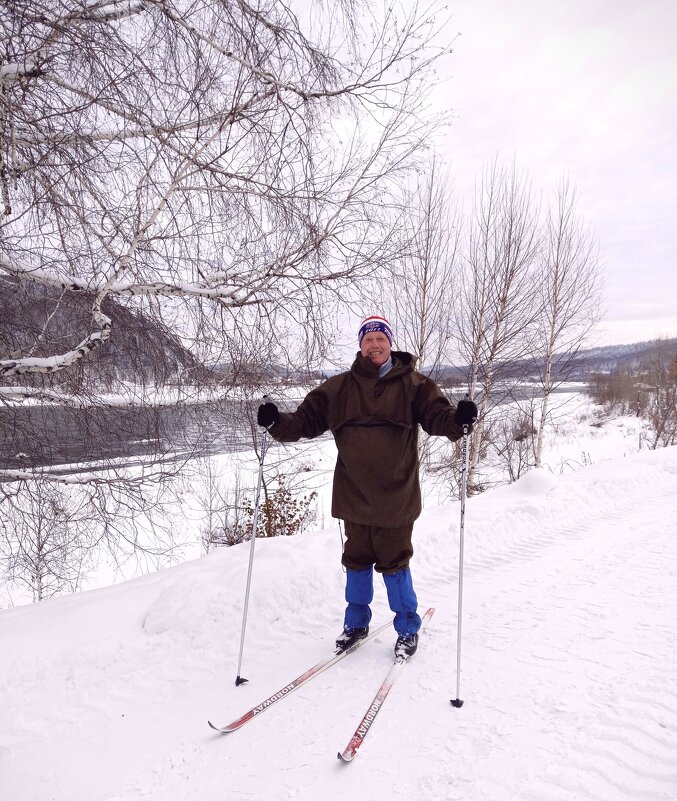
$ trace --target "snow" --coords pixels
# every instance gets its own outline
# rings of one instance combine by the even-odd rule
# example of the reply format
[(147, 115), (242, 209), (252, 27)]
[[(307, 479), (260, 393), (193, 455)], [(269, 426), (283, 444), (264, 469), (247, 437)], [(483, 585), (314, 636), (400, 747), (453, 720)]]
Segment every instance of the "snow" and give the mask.
[(36, 72), (37, 68), (37, 63), (27, 60), (23, 62), (7, 64), (0, 66), (0, 80), (2, 81), (11, 82), (25, 76), (28, 76)]
[[(347, 744), (389, 667), (395, 635), (390, 629), (234, 733), (220, 736), (207, 727), (207, 718), (224, 725), (283, 686), (329, 653), (341, 627), (343, 582), (340, 531), (327, 519), (327, 529), (257, 542), (242, 673), (250, 682), (235, 688), (249, 544), (218, 550), (200, 559), (118, 585), (0, 612), (0, 783), (2, 801), (189, 801), (207, 798), (383, 801), (390, 799), (489, 801), (675, 801), (677, 788), (677, 448), (637, 452), (637, 430), (628, 418), (595, 429), (561, 426), (559, 444), (548, 453), (551, 469), (531, 471), (515, 483), (469, 498), (466, 506), (461, 693), (464, 707), (455, 710), (458, 579), (459, 502), (427, 507), (416, 525), (412, 569), (421, 607), (437, 609), (417, 652), (382, 709), (354, 763), (344, 766), (335, 757)], [(374, 624), (389, 619), (384, 587), (376, 578)]]

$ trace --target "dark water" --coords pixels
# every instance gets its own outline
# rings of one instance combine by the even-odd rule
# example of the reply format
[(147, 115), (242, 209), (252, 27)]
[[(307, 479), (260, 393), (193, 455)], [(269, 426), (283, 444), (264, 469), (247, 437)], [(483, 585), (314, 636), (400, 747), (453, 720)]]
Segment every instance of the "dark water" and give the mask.
[[(34, 468), (48, 466), (68, 465), (120, 459), (133, 463), (140, 457), (183, 459), (191, 456), (251, 449), (253, 444), (253, 430), (261, 432), (255, 421), (255, 411), (260, 401), (248, 403), (229, 401), (153, 408), (125, 408), (93, 406), (82, 409), (49, 405), (35, 405), (18, 407), (0, 406), (0, 469)], [(523, 397), (532, 397), (540, 393), (531, 388), (523, 390)], [(512, 398), (493, 398), (499, 406)], [(295, 402), (281, 405), (291, 410), (297, 406)]]
[(252, 436), (247, 407), (243, 404), (232, 402), (153, 408), (123, 408), (96, 406), (80, 409), (50, 405), (46, 406), (0, 407), (0, 469), (52, 466), (121, 458), (133, 461), (137, 457), (173, 455), (181, 458), (195, 454), (241, 450), (252, 447)]

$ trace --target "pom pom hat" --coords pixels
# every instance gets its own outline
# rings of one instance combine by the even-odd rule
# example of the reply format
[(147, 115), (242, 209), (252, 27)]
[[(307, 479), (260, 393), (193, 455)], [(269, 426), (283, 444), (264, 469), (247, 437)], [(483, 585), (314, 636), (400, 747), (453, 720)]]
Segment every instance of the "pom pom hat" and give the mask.
[(364, 336), (368, 333), (379, 331), (385, 334), (392, 346), (393, 334), (389, 323), (384, 317), (373, 315), (364, 319), (361, 324), (358, 334), (358, 341), (360, 345)]

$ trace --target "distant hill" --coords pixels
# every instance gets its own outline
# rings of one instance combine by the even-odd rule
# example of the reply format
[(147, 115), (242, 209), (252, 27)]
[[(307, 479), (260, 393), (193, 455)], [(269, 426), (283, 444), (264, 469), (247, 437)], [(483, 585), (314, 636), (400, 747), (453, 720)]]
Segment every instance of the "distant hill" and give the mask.
[(666, 348), (670, 356), (663, 361), (671, 361), (677, 353), (677, 337), (659, 341), (653, 340), (622, 345), (600, 347), (582, 351), (575, 360), (575, 375), (582, 379), (589, 374), (597, 372), (604, 373), (614, 373), (623, 372), (632, 373), (645, 369), (657, 356), (659, 347)]
[[(122, 381), (160, 385), (170, 382), (185, 370), (190, 370), (193, 378), (207, 378), (210, 374), (170, 331), (135, 310), (131, 310), (108, 297), (101, 308), (111, 318), (113, 334), (110, 340), (68, 369), (51, 375), (22, 376), (19, 383), (33, 386), (66, 387), (72, 391), (83, 391), (94, 387), (112, 389)], [(32, 282), (3, 277), (0, 295), (0, 358), (44, 357), (67, 352), (92, 331), (91, 315), (94, 293), (66, 291)]]
[[(112, 320), (113, 335), (109, 341), (67, 370), (50, 375), (22, 376), (20, 383), (31, 386), (64, 387), (72, 391), (82, 391), (93, 388), (109, 390), (126, 381), (159, 385), (171, 383), (188, 369), (192, 381), (209, 382), (228, 374), (237, 383), (241, 380), (254, 382), (272, 379), (301, 384), (322, 379), (341, 371), (331, 369), (319, 371), (297, 371), (271, 364), (214, 365), (210, 369), (199, 363), (174, 334), (137, 310), (132, 310), (108, 297), (103, 304), (103, 310)], [(3, 278), (0, 296), (0, 359), (49, 356), (69, 351), (91, 331), (91, 310), (95, 293), (66, 291), (12, 278)], [(578, 353), (572, 365), (568, 354), (558, 354), (555, 370), (567, 364), (568, 379), (583, 382), (593, 373), (636, 372), (649, 364), (656, 354), (657, 342), (653, 340), (622, 345), (592, 348)], [(538, 375), (537, 365), (527, 360), (498, 363), (495, 368), (497, 380)], [(449, 386), (464, 384), (468, 375), (468, 366), (444, 365), (435, 372), (434, 378)], [(671, 351), (671, 360), (677, 352), (677, 337), (660, 343)]]
[[(581, 351), (574, 358), (564, 352), (556, 355), (554, 370), (556, 378), (565, 370), (568, 380), (574, 381), (585, 381), (593, 373), (615, 373), (622, 372), (633, 373), (647, 368), (656, 357), (659, 347), (666, 348), (669, 355), (664, 361), (671, 361), (677, 353), (677, 338), (659, 341), (654, 340), (621, 345), (597, 347)], [(502, 362), (496, 365), (496, 379), (531, 376), (538, 378), (538, 366), (531, 360), (516, 360), (509, 362)], [(444, 365), (439, 372), (440, 379), (448, 384), (462, 383), (467, 379), (468, 367)]]

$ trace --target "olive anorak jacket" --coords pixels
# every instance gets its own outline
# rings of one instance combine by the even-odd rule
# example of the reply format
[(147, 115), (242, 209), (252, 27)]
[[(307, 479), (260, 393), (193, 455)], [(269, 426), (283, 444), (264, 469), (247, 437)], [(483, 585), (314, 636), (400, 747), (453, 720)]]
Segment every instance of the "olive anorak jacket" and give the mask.
[(280, 413), (280, 420), (268, 430), (278, 442), (295, 442), (302, 438), (315, 438), (330, 429), (338, 451), (333, 483), (332, 516), (351, 522), (388, 528), (397, 528), (413, 522), (421, 512), (418, 454), (418, 425), (431, 435), (440, 435), (456, 441), (463, 435), (462, 428), (453, 421), (455, 408), (433, 381), (414, 369), (415, 358), (407, 352), (392, 351), (392, 370), (379, 379), (379, 369), (359, 353), (350, 370), (332, 377), (310, 392), (293, 413)]

